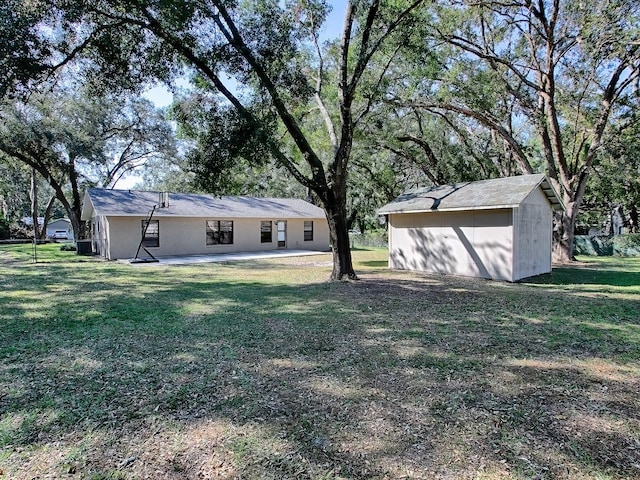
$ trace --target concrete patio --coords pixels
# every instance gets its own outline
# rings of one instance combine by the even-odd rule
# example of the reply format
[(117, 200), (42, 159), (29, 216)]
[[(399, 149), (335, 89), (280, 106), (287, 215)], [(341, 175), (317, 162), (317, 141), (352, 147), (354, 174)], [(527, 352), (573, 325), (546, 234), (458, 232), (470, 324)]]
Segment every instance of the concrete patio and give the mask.
[(272, 258), (323, 255), (331, 253), (324, 251), (300, 250), (288, 250), (276, 250), (249, 252), (240, 252), (210, 255), (199, 255), (166, 257), (158, 257), (156, 262), (149, 262), (131, 263), (131, 259), (118, 260), (123, 263), (127, 263), (133, 266), (148, 266), (171, 265), (186, 265), (204, 263), (217, 263)]

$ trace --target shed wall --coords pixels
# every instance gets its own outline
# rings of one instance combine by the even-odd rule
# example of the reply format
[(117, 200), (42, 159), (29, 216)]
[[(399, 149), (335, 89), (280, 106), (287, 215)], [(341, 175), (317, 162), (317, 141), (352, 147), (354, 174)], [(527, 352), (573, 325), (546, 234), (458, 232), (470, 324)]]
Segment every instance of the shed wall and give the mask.
[(389, 215), (389, 267), (396, 269), (411, 270), (507, 280), (513, 280), (512, 258), (513, 240), (513, 215), (511, 209), (497, 209), (460, 212), (436, 212), (393, 214)]
[(543, 192), (539, 188), (532, 191), (519, 207), (514, 210), (514, 280), (525, 278), (551, 272), (552, 268), (552, 243), (553, 213), (549, 202)]
[[(153, 219), (159, 221), (159, 247), (146, 247), (155, 256), (164, 256), (214, 254), (248, 251), (262, 251), (278, 248), (277, 241), (276, 221), (281, 219), (233, 219), (233, 245), (206, 245), (206, 218), (170, 218), (158, 216)], [(94, 251), (111, 260), (135, 257), (141, 236), (141, 222), (147, 217), (109, 217), (102, 220), (102, 227), (98, 237), (94, 239)], [(304, 241), (304, 219), (287, 219), (287, 249), (327, 250), (329, 246), (329, 231), (326, 219), (308, 219), (314, 221), (314, 241)], [(269, 220), (273, 222), (272, 243), (261, 243), (260, 228), (261, 220)], [(228, 220), (222, 218), (214, 220)]]

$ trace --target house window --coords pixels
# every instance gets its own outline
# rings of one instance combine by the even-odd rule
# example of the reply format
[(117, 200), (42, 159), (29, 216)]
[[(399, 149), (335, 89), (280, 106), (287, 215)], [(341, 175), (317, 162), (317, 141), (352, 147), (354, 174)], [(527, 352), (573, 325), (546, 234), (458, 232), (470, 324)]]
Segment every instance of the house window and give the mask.
[(159, 247), (159, 220), (153, 220), (149, 221), (143, 220), (142, 223), (142, 235), (143, 237), (142, 246), (147, 247)]
[(304, 224), (304, 241), (313, 241), (313, 221), (305, 221)]
[(272, 222), (270, 221), (261, 221), (261, 243), (272, 243)]
[(206, 220), (206, 245), (229, 244), (233, 244), (233, 221)]

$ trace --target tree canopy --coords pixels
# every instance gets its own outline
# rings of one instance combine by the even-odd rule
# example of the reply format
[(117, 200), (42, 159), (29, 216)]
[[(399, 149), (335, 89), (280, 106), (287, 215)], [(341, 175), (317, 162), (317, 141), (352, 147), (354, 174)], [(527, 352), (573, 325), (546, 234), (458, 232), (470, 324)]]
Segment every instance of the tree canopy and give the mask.
[[(593, 6), (573, 0), (499, 2), (491, 0), (475, 3), (453, 0), (433, 4), (422, 1), (347, 1), (340, 40), (321, 41), (321, 33), (330, 5), (320, 0), (235, 2), (220, 0), (130, 0), (85, 2), (77, 0), (10, 0), (1, 32), (9, 36), (0, 46), (9, 51), (4, 60), (9, 74), (3, 86), (3, 93), (50, 76), (61, 68), (81, 71), (85, 84), (94, 91), (138, 91), (157, 80), (170, 83), (179, 76), (188, 76), (195, 89), (172, 109), (181, 131), (192, 143), (187, 163), (201, 186), (209, 190), (259, 189), (259, 176), (278, 177), (267, 165), (272, 161), (324, 207), (329, 222), (334, 256), (333, 278), (353, 277), (347, 230), (355, 220), (354, 210), (372, 209), (412, 181), (436, 184), (545, 170), (562, 196), (567, 211), (559, 223), (557, 257), (570, 259), (573, 232), (591, 171), (604, 165), (603, 146), (613, 125), (637, 105), (640, 42), (638, 13), (633, 0), (606, 0)], [(257, 181), (243, 181), (239, 175), (226, 175), (232, 166), (236, 172), (254, 172)], [(350, 199), (347, 191), (351, 184), (360, 191)]]
[(33, 94), (26, 103), (19, 100), (5, 100), (0, 106), (0, 152), (6, 160), (25, 164), (38, 173), (48, 184), (54, 192), (54, 196), (63, 206), (72, 223), (76, 238), (83, 238), (80, 217), (83, 191), (88, 186), (112, 187), (128, 172), (139, 167), (149, 159), (176, 155), (171, 127), (161, 114), (146, 100), (125, 99), (113, 96), (92, 96), (83, 91), (73, 92), (64, 90), (43, 94)]
[(573, 235), (576, 219), (591, 170), (597, 164), (605, 135), (613, 122), (628, 112), (636, 94), (640, 70), (640, 19), (634, 0), (609, 0), (592, 4), (570, 0), (541, 1), (519, 0), (507, 3), (489, 0), (478, 4), (454, 1), (442, 2), (426, 13), (423, 24), (427, 49), (431, 54), (437, 49), (436, 57), (442, 67), (432, 76), (414, 79), (411, 88), (394, 97), (394, 103), (405, 108), (417, 108), (437, 114), (453, 114), (491, 132), (505, 147), (503, 159), (512, 158), (521, 174), (544, 169), (562, 196), (566, 210), (559, 225), (556, 258), (566, 260), (572, 258)]
[[(55, 45), (57, 57), (70, 58), (82, 54), (88, 63), (83, 67), (89, 78), (98, 79), (105, 88), (123, 88), (129, 82), (157, 79), (168, 79), (185, 70), (190, 71), (202, 88), (218, 96), (218, 106), (207, 111), (207, 127), (199, 132), (199, 142), (209, 154), (214, 150), (217, 164), (244, 155), (249, 148), (260, 149), (250, 154), (253, 161), (267, 155), (284, 168), (303, 186), (313, 192), (326, 211), (334, 255), (333, 278), (354, 277), (347, 228), (347, 180), (355, 127), (369, 112), (377, 94), (360, 90), (367, 68), (378, 55), (387, 55), (389, 64), (393, 58), (384, 47), (401, 28), (410, 28), (414, 11), (423, 2), (347, 2), (342, 38), (336, 48), (335, 69), (328, 71), (325, 67), (324, 51), (319, 43), (319, 31), (329, 7), (323, 1), (278, 2), (271, 0), (248, 3), (222, 1), (196, 2), (189, 0), (157, 1), (82, 2), (65, 0), (48, 2), (50, 18), (55, 18), (60, 40)], [(314, 105), (313, 113), (319, 113), (328, 142), (314, 143), (314, 130), (308, 130), (305, 122), (312, 101)], [(230, 126), (230, 141), (221, 145), (217, 129)], [(330, 85), (334, 93), (331, 106), (324, 85)], [(230, 84), (229, 78), (248, 93), (244, 96)], [(279, 139), (283, 134), (290, 140), (286, 148)], [(203, 163), (212, 162), (208, 155), (200, 157)], [(381, 82), (386, 69), (382, 69), (377, 81)], [(51, 35), (44, 43), (51, 44)]]

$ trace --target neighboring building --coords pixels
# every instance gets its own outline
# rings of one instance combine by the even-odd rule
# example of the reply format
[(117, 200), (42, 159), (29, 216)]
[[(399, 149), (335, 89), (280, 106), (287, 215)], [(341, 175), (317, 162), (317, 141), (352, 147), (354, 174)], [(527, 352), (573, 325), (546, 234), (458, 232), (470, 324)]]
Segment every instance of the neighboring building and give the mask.
[(329, 232), (327, 220), (322, 209), (302, 200), (246, 197), (217, 197), (209, 195), (148, 192), (125, 190), (90, 189), (86, 192), (81, 219), (90, 223), (93, 253), (111, 260), (135, 257), (145, 228), (146, 232), (142, 245), (154, 256), (202, 255), (246, 251), (261, 251), (273, 249), (300, 249), (325, 251), (329, 249)]
[(379, 214), (388, 216), (389, 234), (389, 267), (393, 269), (411, 270), (514, 281), (551, 271), (553, 212), (563, 210), (562, 203), (545, 175), (537, 174), (419, 189), (407, 192), (379, 210)]
[[(47, 223), (46, 230), (46, 236), (51, 239), (64, 240), (74, 240), (73, 229), (70, 220), (65, 218), (61, 218), (59, 219), (51, 220)], [(31, 227), (33, 226), (33, 217), (23, 217), (19, 221), (24, 225)], [(38, 217), (38, 226), (42, 227), (44, 223), (44, 217)]]
[[(22, 217), (20, 220), (21, 223), (27, 226), (33, 226), (33, 217), (31, 217), (25, 216), (27, 217)], [(44, 217), (38, 217), (38, 226), (42, 226), (44, 222)]]
[(59, 240), (73, 240), (74, 238), (72, 225), (70, 220), (65, 218), (61, 218), (54, 220), (50, 221), (47, 225), (46, 233), (48, 238)]

